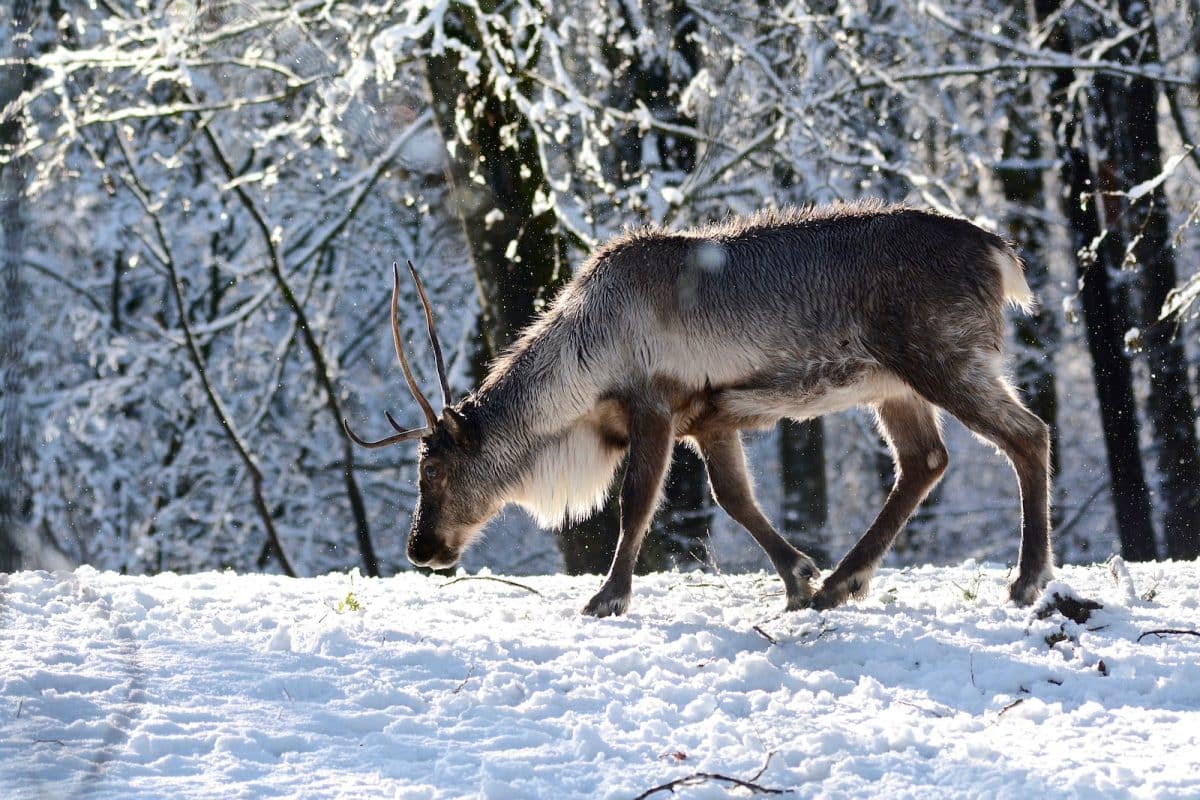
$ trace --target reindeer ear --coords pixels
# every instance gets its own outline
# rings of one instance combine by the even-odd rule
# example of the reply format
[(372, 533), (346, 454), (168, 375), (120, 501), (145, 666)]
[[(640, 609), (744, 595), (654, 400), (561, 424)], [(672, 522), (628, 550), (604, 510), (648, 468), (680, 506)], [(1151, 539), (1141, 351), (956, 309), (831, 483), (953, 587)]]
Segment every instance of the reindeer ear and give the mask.
[(468, 437), (469, 424), (465, 416), (451, 406), (446, 406), (443, 411), (442, 418), (443, 423), (453, 439), (458, 444), (464, 444)]

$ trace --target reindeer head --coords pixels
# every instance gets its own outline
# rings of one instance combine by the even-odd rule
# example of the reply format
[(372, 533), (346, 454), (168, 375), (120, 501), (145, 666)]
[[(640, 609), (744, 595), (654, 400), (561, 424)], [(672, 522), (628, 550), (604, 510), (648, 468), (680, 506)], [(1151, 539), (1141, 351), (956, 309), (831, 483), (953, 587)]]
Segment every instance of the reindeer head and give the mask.
[(358, 446), (376, 448), (418, 439), (419, 496), (413, 515), (407, 550), (408, 559), (416, 565), (440, 568), (453, 566), (482, 527), (500, 508), (503, 502), (497, 495), (497, 485), (481, 455), (482, 433), (475, 403), (469, 398), (455, 406), (448, 405), (449, 389), (442, 352), (434, 326), (432, 310), (419, 275), (409, 261), (408, 266), (421, 300), (433, 349), (442, 392), (443, 412), (438, 417), (415, 381), (403, 349), (398, 323), (399, 275), (397, 266), (393, 264), (393, 288), (391, 304), (391, 326), (394, 346), (407, 383), (426, 419), (426, 426), (406, 430), (386, 411), (385, 416), (397, 433), (376, 441), (365, 441), (351, 430), (347, 421), (343, 420), (346, 433)]

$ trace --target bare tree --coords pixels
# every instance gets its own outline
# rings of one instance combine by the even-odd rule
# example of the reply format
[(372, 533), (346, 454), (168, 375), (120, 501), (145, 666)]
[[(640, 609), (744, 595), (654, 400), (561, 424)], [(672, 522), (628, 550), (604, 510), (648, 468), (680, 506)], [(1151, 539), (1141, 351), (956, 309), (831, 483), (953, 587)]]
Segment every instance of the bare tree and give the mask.
[[(494, 90), (495, 68), (487, 59), (468, 67), (462, 63), (462, 53), (486, 53), (482, 37), (530, 36), (535, 32), (486, 28), (496, 17), (480, 18), (469, 4), (454, 3), (442, 20), (443, 32), (454, 44), (425, 57), (427, 79), (435, 117), (450, 152), (450, 181), (454, 189), (452, 201), (463, 226), (475, 269), (481, 310), (480, 327), (483, 345), (477, 360), (477, 373), (486, 362), (498, 356), (569, 276), (567, 251), (570, 244), (546, 202), (550, 189), (539, 158), (535, 133), (515, 104)], [(497, 3), (481, 3), (482, 10), (494, 11)], [(517, 42), (504, 42), (516, 50)]]
[(140, 178), (133, 157), (117, 135), (117, 140), (130, 170), (124, 176), (128, 190), (133, 193), (146, 213), (160, 249), (161, 260), (165, 268), (180, 327), (184, 334), (186, 353), (196, 377), (200, 382), (214, 418), (218, 421), (228, 441), (249, 474), (254, 505), (266, 535), (265, 553), (275, 557), (285, 575), (296, 578), (296, 572), (277, 532), (272, 513), (267, 503), (262, 472), (244, 437), (240, 434), (230, 411), (214, 387), (209, 377), (205, 357), (197, 343), (193, 333), (181, 278), (172, 248), (145, 184)]
[[(483, 376), (486, 364), (500, 355), (570, 275), (566, 257), (570, 244), (545, 201), (551, 192), (538, 153), (535, 131), (512, 101), (494, 91), (494, 66), (487, 61), (470, 65), (481, 73), (473, 76), (461, 61), (462, 53), (483, 53), (483, 35), (508, 36), (509, 31), (485, 30), (475, 10), (465, 4), (453, 4), (442, 21), (443, 31), (455, 44), (425, 58), (426, 78), (436, 120), (450, 155), (448, 166), (454, 212), (461, 221), (472, 259), (480, 305), (480, 344), (473, 363), (476, 377)], [(615, 548), (617, 524), (614, 511), (608, 510), (557, 532), (559, 546), (568, 574), (604, 572)], [(496, 3), (484, 3), (483, 10), (493, 11)]]
[[(1123, 555), (1129, 560), (1151, 560), (1157, 557), (1150, 499), (1140, 455), (1137, 416), (1130, 363), (1124, 352), (1123, 334), (1130, 327), (1127, 312), (1110, 279), (1109, 267), (1119, 265), (1104, 253), (1112, 247), (1102, 234), (1095, 194), (1098, 182), (1092, 172), (1086, 147), (1090, 143), (1084, 126), (1085, 102), (1074, 90), (1076, 75), (1072, 68), (1056, 69), (1051, 80), (1051, 116), (1061, 168), (1063, 213), (1069, 221), (1088, 345), (1091, 356), (1109, 467), (1111, 493)], [(1048, 44), (1055, 52), (1072, 54), (1074, 43), (1064, 5), (1056, 0), (1037, 0), (1037, 18), (1051, 25)], [(1108, 137), (1113, 131), (1103, 118), (1094, 119), (1092, 130)]]
[[(1099, 160), (1102, 185), (1106, 192), (1102, 202), (1116, 223), (1108, 232), (1115, 250), (1121, 246), (1121, 264), (1109, 264), (1110, 269), (1136, 268), (1140, 301), (1140, 341), (1134, 342), (1147, 362), (1149, 381), (1146, 407), (1153, 432), (1162, 507), (1163, 538), (1167, 557), (1190, 560), (1200, 556), (1200, 493), (1195, 484), (1200, 472), (1200, 451), (1196, 436), (1197, 417), (1188, 380), (1188, 363), (1181, 338), (1172, 324), (1159, 320), (1160, 310), (1178, 281), (1167, 200), (1162, 180), (1154, 183), (1164, 169), (1158, 130), (1159, 87), (1152, 81), (1138, 76), (1126, 80), (1105, 76), (1097, 80), (1098, 101), (1112, 130), (1111, 140)], [(1123, 23), (1139, 35), (1124, 37), (1111, 56), (1114, 61), (1136, 65), (1156, 64), (1159, 60), (1158, 38), (1154, 19), (1146, 4), (1120, 0), (1119, 9)], [(1140, 193), (1134, 187), (1152, 185), (1151, 190)]]
[[(437, 121), (451, 154), (449, 171), (455, 206), (471, 251), (481, 301), (481, 346), (475, 371), (500, 354), (570, 275), (567, 256), (575, 241), (561, 226), (548, 199), (554, 193), (545, 176), (536, 132), (514, 100), (494, 90), (502, 64), (486, 61), (470, 64), (475, 76), (461, 64), (461, 52), (485, 53), (484, 36), (503, 37), (506, 45), (520, 52), (523, 40), (536, 32), (502, 24), (492, 3), (479, 6), (485, 17), (467, 4), (456, 4), (443, 20), (443, 32), (457, 43), (425, 58), (426, 73)], [(641, 555), (642, 569), (660, 569), (685, 552), (702, 561), (709, 517), (703, 466), (695, 455), (683, 447), (667, 488), (666, 509)], [(616, 545), (617, 511), (615, 496), (598, 514), (560, 530), (558, 540), (568, 573), (594, 573), (606, 571)], [(610, 97), (619, 106), (648, 105), (669, 116), (688, 77), (674, 74), (666, 57), (635, 58), (633, 62), (612, 65), (622, 75), (629, 98)], [(684, 2), (675, 2), (665, 11), (673, 49), (683, 53), (689, 70), (698, 69), (698, 54), (690, 39), (697, 25)], [(642, 170), (643, 134), (627, 129), (615, 149), (615, 183), (625, 183)], [(696, 143), (687, 136), (659, 137), (658, 158), (664, 168), (688, 171), (695, 163)], [(633, 10), (622, 4), (619, 14), (624, 35), (635, 35), (643, 20), (633, 18)], [(511, 66), (518, 93), (527, 98), (534, 86), (521, 72), (530, 65)], [(673, 125), (688, 121), (672, 115)]]

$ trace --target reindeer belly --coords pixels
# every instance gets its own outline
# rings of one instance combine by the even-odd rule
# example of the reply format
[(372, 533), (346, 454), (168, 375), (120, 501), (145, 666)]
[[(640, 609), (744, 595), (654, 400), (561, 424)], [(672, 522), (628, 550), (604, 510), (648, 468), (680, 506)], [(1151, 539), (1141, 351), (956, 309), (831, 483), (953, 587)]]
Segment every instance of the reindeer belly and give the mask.
[(763, 375), (736, 385), (714, 389), (710, 400), (709, 424), (727, 424), (737, 428), (756, 428), (771, 427), (781, 418), (808, 419), (862, 405), (874, 404), (909, 391), (908, 387), (890, 372), (874, 365), (844, 363), (783, 371), (770, 375)]

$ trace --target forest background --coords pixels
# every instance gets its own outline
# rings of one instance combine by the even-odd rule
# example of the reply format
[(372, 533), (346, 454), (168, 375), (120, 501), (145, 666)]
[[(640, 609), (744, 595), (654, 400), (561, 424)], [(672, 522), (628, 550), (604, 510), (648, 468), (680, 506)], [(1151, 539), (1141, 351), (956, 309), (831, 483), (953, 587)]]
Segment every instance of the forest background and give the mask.
[[(356, 567), (373, 576), (407, 569), (403, 541), (415, 495), (415, 449), (358, 452), (342, 433), (342, 418), (368, 431), (389, 408), (405, 422), (417, 419), (393, 357), (387, 323), (391, 262), (411, 259), (424, 274), (447, 353), (453, 394), (459, 398), (600, 241), (633, 224), (690, 225), (763, 208), (877, 197), (967, 217), (1005, 235), (1019, 246), (1041, 309), (1012, 321), (1013, 372), (1030, 405), (1054, 429), (1055, 548), (1059, 561), (1200, 557), (1200, 459), (1196, 420), (1200, 220), (1200, 3), (1195, 0), (994, 0), (802, 2), (337, 0), (14, 0), (0, 14), (0, 572), (83, 563), (128, 573), (233, 568), (311, 574)], [(890, 457), (865, 411), (783, 426), (750, 442), (761, 498), (786, 535), (827, 568), (868, 524), (893, 480)], [(892, 563), (1016, 559), (1019, 506), (1009, 465), (948, 420), (952, 468), (897, 543)], [(765, 560), (709, 499), (701, 464), (681, 447), (641, 568), (763, 568)], [(604, 572), (617, 534), (611, 507), (571, 530), (543, 535), (519, 511), (507, 513), (465, 563), (506, 572)], [(437, 382), (417, 298), (406, 285), (400, 322), (423, 386)]]

